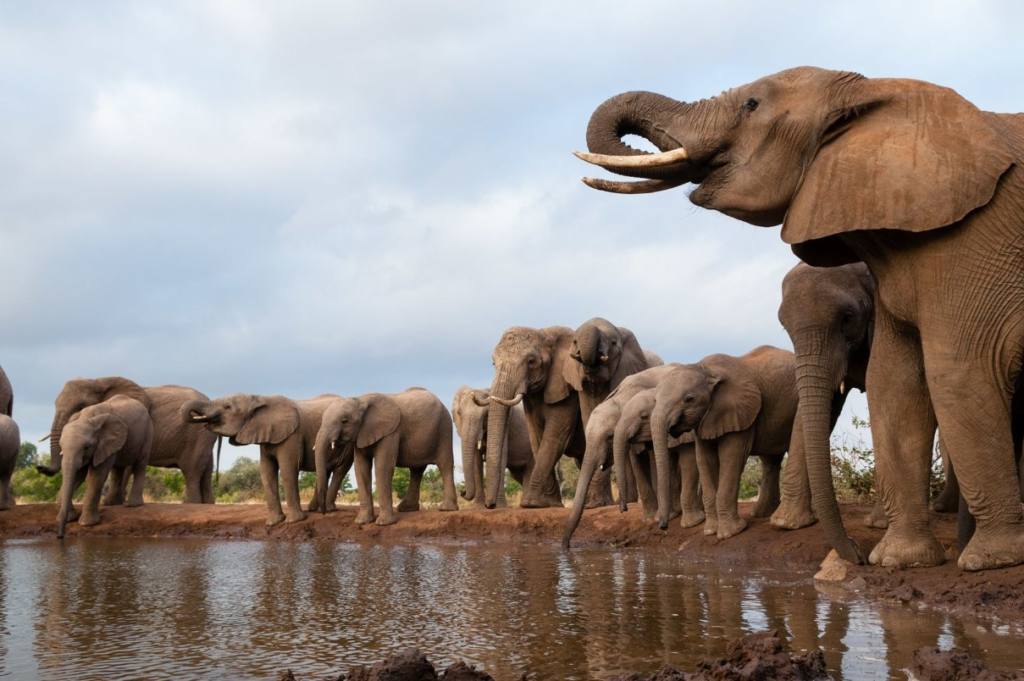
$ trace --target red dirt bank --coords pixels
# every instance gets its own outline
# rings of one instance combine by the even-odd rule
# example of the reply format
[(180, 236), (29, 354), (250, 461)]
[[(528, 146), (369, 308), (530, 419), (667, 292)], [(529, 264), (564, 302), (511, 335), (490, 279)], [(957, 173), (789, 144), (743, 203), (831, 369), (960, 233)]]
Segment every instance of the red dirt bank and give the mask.
[[(104, 536), (158, 538), (189, 537), (282, 540), (322, 539), (374, 543), (439, 542), (514, 542), (559, 543), (569, 509), (528, 509), (464, 510), (452, 514), (429, 510), (402, 514), (398, 523), (388, 527), (354, 525), (355, 507), (347, 507), (326, 516), (313, 514), (304, 522), (265, 528), (265, 508), (261, 505), (214, 505), (148, 504), (140, 508), (102, 508), (103, 523), (91, 528), (69, 525), (68, 536)], [(636, 505), (625, 515), (613, 507), (588, 510), (574, 538), (573, 546), (631, 546), (678, 550), (682, 559), (714, 561), (721, 564), (785, 567), (811, 576), (828, 551), (818, 527), (781, 532), (762, 520), (752, 520), (748, 530), (724, 542), (703, 536), (700, 528), (683, 529), (674, 522), (665, 533), (643, 519)], [(862, 593), (868, 597), (906, 604), (920, 604), (948, 611), (1024, 625), (1024, 566), (980, 573), (962, 573), (952, 560), (937, 568), (895, 571), (869, 567), (853, 567), (846, 583), (828, 588)], [(54, 537), (56, 509), (55, 504), (28, 504), (0, 513), (0, 538)], [(865, 527), (861, 521), (869, 507), (848, 505), (843, 509), (851, 533), (865, 550), (878, 541), (883, 531)], [(932, 524), (941, 542), (955, 555), (955, 517), (935, 514)]]

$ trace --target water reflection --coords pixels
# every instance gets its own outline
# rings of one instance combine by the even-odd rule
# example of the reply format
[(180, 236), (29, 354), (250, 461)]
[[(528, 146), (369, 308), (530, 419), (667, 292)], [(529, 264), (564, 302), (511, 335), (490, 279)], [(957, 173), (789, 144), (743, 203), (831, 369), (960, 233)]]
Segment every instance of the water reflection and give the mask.
[(1000, 669), (1017, 666), (1020, 641), (1010, 632), (995, 632), (936, 614), (837, 600), (818, 593), (802, 578), (765, 572), (759, 574), (680, 562), (679, 554), (631, 550), (575, 550), (568, 554), (546, 546), (448, 546), (370, 547), (322, 542), (137, 541), (77, 538), (65, 541), (0, 543), (0, 678), (184, 677), (268, 679), (285, 667), (307, 676), (327, 675), (415, 644), (441, 665), (464, 659), (489, 669), (497, 679), (516, 679), (528, 669), (538, 678), (591, 679), (631, 670), (653, 670), (667, 663), (687, 667), (704, 657), (723, 655), (729, 639), (769, 628), (782, 631), (796, 649), (823, 648), (834, 679), (903, 678), (914, 649), (927, 645), (962, 645)]

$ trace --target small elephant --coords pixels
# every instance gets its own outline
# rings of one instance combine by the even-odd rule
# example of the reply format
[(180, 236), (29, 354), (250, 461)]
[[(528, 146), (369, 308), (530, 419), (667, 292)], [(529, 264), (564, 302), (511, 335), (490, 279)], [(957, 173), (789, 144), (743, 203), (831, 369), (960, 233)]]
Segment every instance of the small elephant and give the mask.
[(11, 485), (11, 478), (15, 469), (20, 446), (20, 435), (18, 425), (9, 415), (0, 414), (0, 510), (8, 510), (14, 506), (15, 502)]
[[(331, 402), (339, 398), (335, 395), (322, 395), (308, 400), (294, 400), (281, 396), (266, 396), (246, 394), (236, 394), (212, 400), (193, 400), (181, 405), (180, 416), (185, 423), (202, 424), (214, 434), (228, 437), (231, 445), (260, 445), (260, 470), (268, 513), (267, 526), (273, 526), (283, 521), (298, 522), (307, 518), (300, 505), (298, 481), (300, 471), (316, 471), (314, 445), (324, 412)], [(327, 496), (322, 507), (325, 511), (332, 510), (338, 489), (351, 464), (349, 457), (336, 463), (330, 487), (333, 493)], [(279, 473), (288, 511), (283, 513), (280, 498), (278, 479)], [(318, 510), (318, 496), (310, 504), (310, 511)]]
[[(355, 522), (365, 524), (376, 521), (378, 525), (393, 524), (397, 519), (393, 505), (392, 479), (395, 467), (410, 468), (410, 486), (399, 507), (398, 511), (413, 511), (419, 509), (419, 488), (424, 471), (429, 464), (437, 465), (441, 473), (444, 491), (440, 511), (456, 511), (458, 506), (454, 477), (454, 458), (452, 444), (452, 419), (445, 405), (433, 394), (423, 388), (412, 388), (397, 394), (372, 393), (350, 398), (333, 398), (328, 401), (316, 441), (317, 496), (324, 492), (330, 453), (340, 446), (354, 446), (355, 469), (361, 508)], [(381, 514), (375, 518), (371, 488), (371, 466), (374, 470)]]
[(125, 506), (142, 506), (146, 467), (149, 460), (153, 439), (153, 426), (147, 406), (134, 399), (119, 394), (98, 404), (87, 407), (76, 413), (63, 428), (60, 440), (62, 453), (60, 503), (57, 519), (57, 537), (63, 539), (66, 522), (76, 519), (77, 514), (72, 503), (74, 491), (85, 480), (87, 485), (79, 522), (83, 526), (95, 525), (100, 521), (99, 504), (103, 487), (112, 469), (119, 469), (122, 478), (130, 474), (133, 480)]
[[(473, 501), (479, 506), (484, 507), (484, 489), (483, 464), (486, 451), (488, 414), (490, 405), (489, 390), (461, 386), (453, 398), (452, 414), (461, 442), (463, 474), (465, 478), (465, 492), (462, 497), (468, 501)], [(525, 487), (533, 473), (534, 461), (523, 407), (520, 403), (509, 410), (506, 440), (506, 468), (515, 480)], [(496, 506), (502, 507), (507, 505), (503, 485), (499, 490)], [(550, 500), (553, 506), (560, 502), (560, 498), (556, 496)]]
[[(782, 502), (772, 515), (772, 524), (785, 527), (802, 527), (816, 522), (810, 507), (810, 493), (803, 461), (803, 440), (797, 412), (798, 400), (795, 382), (795, 362), (793, 353), (769, 346), (762, 346), (741, 357), (718, 354), (707, 356), (697, 364), (681, 365), (657, 385), (656, 406), (649, 417), (658, 471), (669, 469), (669, 438), (693, 429), (706, 516), (704, 532), (725, 539), (744, 530), (748, 522), (739, 517), (737, 504), (740, 479), (747, 457), (752, 454), (779, 459), (789, 450), (790, 456)], [(659, 526), (667, 527), (670, 490), (668, 477), (658, 476)]]

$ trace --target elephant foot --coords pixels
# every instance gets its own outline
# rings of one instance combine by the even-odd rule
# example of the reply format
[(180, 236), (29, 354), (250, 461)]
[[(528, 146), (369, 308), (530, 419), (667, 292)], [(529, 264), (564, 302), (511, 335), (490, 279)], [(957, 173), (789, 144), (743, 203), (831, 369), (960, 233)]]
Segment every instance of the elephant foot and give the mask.
[(774, 526), (782, 529), (791, 530), (795, 530), (812, 525), (818, 521), (811, 510), (798, 504), (783, 504), (772, 514), (770, 522)]
[(98, 514), (83, 512), (78, 519), (79, 524), (84, 527), (94, 526), (100, 523), (100, 515)]
[(328, 513), (332, 513), (337, 511), (337, 507), (335, 502), (329, 502), (326, 504), (326, 508), (325, 512)]
[(286, 523), (295, 523), (303, 521), (307, 518), (307, 513), (300, 511), (288, 511), (286, 518)]
[(915, 530), (890, 526), (885, 535), (870, 553), (869, 564), (895, 568), (910, 567), (927, 567), (941, 565), (945, 560), (945, 551), (928, 528)]
[(751, 513), (751, 517), (758, 518), (764, 518), (771, 517), (778, 508), (779, 506), (779, 500), (776, 498), (768, 498), (762, 499), (759, 497), (752, 508)]
[(281, 513), (270, 515), (265, 522), (266, 527), (272, 527), (281, 523), (285, 521), (285, 515)]
[(881, 504), (876, 504), (865, 518), (865, 526), (880, 529), (887, 529), (889, 525), (888, 519)]
[(711, 515), (706, 518), (703, 530), (703, 534), (706, 536), (716, 536), (718, 532), (718, 517)]
[(601, 496), (592, 498), (587, 500), (585, 508), (590, 509), (615, 505), (614, 500), (609, 496), (605, 496)]
[(739, 517), (719, 519), (716, 535), (718, 539), (722, 540), (727, 539), (738, 534), (748, 527), (748, 522), (744, 519)]
[(4, 502), (0, 502), (0, 511), (5, 511), (10, 509), (15, 505), (12, 503)]
[(139, 507), (144, 505), (144, 500), (132, 500), (125, 503), (125, 506), (131, 508)]
[(458, 510), (458, 503), (455, 501), (445, 501), (439, 506), (439, 510), (443, 512), (452, 512)]
[(412, 512), (420, 510), (420, 505), (418, 501), (408, 501), (404, 499), (397, 505), (397, 510), (400, 512)]
[[(557, 507), (562, 506), (561, 499), (556, 503), (552, 500), (545, 498), (536, 499), (532, 497), (528, 497), (524, 496), (520, 504), (520, 507), (525, 508), (538, 508)], [(587, 508), (592, 508), (588, 504)]]
[(357, 515), (354, 522), (358, 525), (363, 525), (372, 523), (376, 519), (372, 511), (373, 510), (365, 510), (361, 509)]
[(1013, 566), (1024, 563), (1024, 526), (1017, 524), (1004, 525), (997, 528), (984, 528), (979, 526), (958, 559), (958, 567), (967, 571), (974, 571)]
[(393, 524), (397, 522), (397, 516), (393, 513), (389, 514), (385, 513), (381, 513), (377, 518), (375, 522), (379, 526), (385, 526)]
[(706, 518), (704, 510), (687, 510), (682, 513), (680, 523), (683, 528), (689, 528), (697, 526), (704, 522)]
[(80, 511), (73, 506), (68, 510), (67, 517), (67, 522), (73, 522), (79, 519), (80, 515)]
[(657, 510), (656, 506), (654, 507), (644, 507), (642, 511), (644, 520), (649, 521), (654, 520), (657, 514)]

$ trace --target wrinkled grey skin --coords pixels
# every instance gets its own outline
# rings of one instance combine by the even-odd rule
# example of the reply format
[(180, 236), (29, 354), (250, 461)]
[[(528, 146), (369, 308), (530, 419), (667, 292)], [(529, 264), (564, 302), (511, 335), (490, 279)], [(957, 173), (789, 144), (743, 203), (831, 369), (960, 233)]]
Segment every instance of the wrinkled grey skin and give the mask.
[[(451, 411), (461, 442), (462, 466), (465, 479), (465, 491), (462, 498), (484, 508), (484, 484), (483, 471), (486, 452), (488, 414), (490, 405), (489, 390), (461, 386), (454, 396)], [(516, 481), (525, 486), (533, 472), (534, 462), (523, 406), (519, 404), (511, 408), (508, 416), (506, 442), (506, 468)], [(497, 507), (507, 506), (503, 485), (499, 492)], [(561, 499), (550, 499), (551, 504), (559, 503)]]
[[(55, 410), (49, 438), (50, 446), (50, 466), (37, 466), (38, 470), (47, 475), (53, 475), (61, 469), (62, 451), (60, 440), (63, 427), (77, 413), (86, 407), (97, 404), (116, 395), (123, 395), (134, 398), (147, 407), (153, 422), (154, 437), (149, 466), (179, 468), (185, 480), (184, 503), (215, 503), (211, 482), (214, 465), (213, 447), (217, 436), (203, 429), (189, 428), (179, 417), (180, 408), (188, 401), (207, 399), (205, 395), (189, 387), (168, 385), (145, 388), (126, 378), (114, 376), (89, 379), (80, 378), (67, 381), (55, 400)], [(118, 479), (116, 471), (103, 503), (110, 505), (122, 503), (124, 483)]]
[[(420, 481), (427, 466), (433, 463), (440, 470), (444, 491), (440, 511), (457, 511), (458, 507), (454, 478), (454, 458), (452, 446), (452, 418), (446, 407), (435, 395), (422, 388), (411, 388), (400, 393), (392, 394), (371, 393), (357, 397), (332, 398), (324, 411), (321, 426), (316, 436), (317, 498), (324, 494), (331, 453), (352, 446), (360, 504), (356, 524), (375, 522), (379, 525), (388, 525), (397, 521), (393, 500), (392, 480), (395, 467), (409, 468), (411, 474), (409, 488), (398, 508), (401, 512), (418, 510)], [(375, 475), (380, 512), (376, 517), (371, 492), (371, 468)]]
[[(314, 445), (324, 411), (335, 395), (322, 395), (308, 400), (294, 400), (281, 396), (235, 394), (213, 400), (203, 399), (193, 400), (182, 405), (179, 416), (181, 422), (192, 426), (201, 425), (211, 433), (229, 438), (231, 445), (260, 445), (260, 470), (268, 513), (267, 525), (272, 526), (284, 521), (291, 523), (302, 521), (307, 517), (300, 504), (298, 481), (300, 471), (316, 472)], [(333, 501), (351, 463), (349, 459), (338, 461), (333, 470), (332, 493), (325, 506), (318, 505), (318, 496), (311, 502), (309, 511), (333, 510)], [(279, 487), (285, 491), (286, 511), (282, 509)]]
[(9, 416), (13, 416), (13, 388), (7, 376), (2, 367), (0, 367), (0, 414)]
[(73, 493), (83, 480), (88, 484), (79, 521), (82, 526), (96, 525), (100, 520), (99, 503), (103, 487), (112, 469), (120, 469), (122, 478), (130, 474), (133, 480), (126, 506), (142, 506), (145, 475), (153, 439), (153, 428), (148, 409), (135, 399), (117, 394), (108, 400), (81, 410), (63, 428), (60, 442), (63, 454), (62, 463), (62, 483), (59, 498), (60, 506), (57, 517), (57, 536), (63, 539), (66, 523), (78, 516), (72, 503)]
[(15, 469), (20, 445), (20, 435), (18, 426), (12, 418), (5, 414), (0, 414), (0, 511), (14, 508), (15, 502), (11, 486), (11, 478)]

